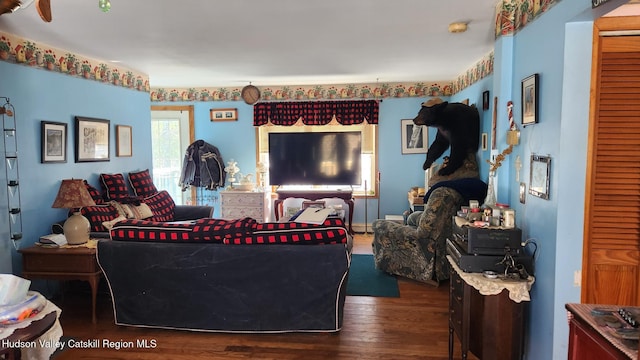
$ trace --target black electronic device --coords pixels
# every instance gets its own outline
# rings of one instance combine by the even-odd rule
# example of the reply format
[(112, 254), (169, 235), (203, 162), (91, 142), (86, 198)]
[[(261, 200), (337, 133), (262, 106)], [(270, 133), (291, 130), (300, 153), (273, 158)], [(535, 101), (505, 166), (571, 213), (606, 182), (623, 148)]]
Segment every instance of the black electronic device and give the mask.
[(489, 227), (478, 227), (466, 225), (467, 221), (459, 217), (453, 216), (453, 239), (466, 253), (477, 255), (502, 255), (509, 253), (512, 255), (519, 255), (523, 253), (522, 242), (522, 231), (518, 228), (509, 229)]
[(513, 265), (517, 268), (521, 266), (530, 275), (534, 275), (534, 261), (532, 256), (522, 253), (519, 255), (501, 254), (503, 255), (480, 255), (470, 254), (460, 247), (453, 241), (446, 239), (447, 254), (451, 256), (454, 261), (462, 271), (472, 273), (481, 273), (485, 271), (493, 271), (499, 273), (504, 273), (507, 268), (505, 265), (505, 257), (508, 255), (513, 261)]
[(329, 132), (269, 133), (269, 184), (276, 185), (361, 185), (361, 151), (362, 141), (360, 132)]

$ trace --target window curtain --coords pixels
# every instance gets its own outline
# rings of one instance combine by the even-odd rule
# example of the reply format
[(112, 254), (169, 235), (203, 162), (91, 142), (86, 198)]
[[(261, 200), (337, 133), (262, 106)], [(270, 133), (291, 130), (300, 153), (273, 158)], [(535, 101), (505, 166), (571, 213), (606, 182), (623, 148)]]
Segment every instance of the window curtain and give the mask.
[(364, 101), (344, 101), (272, 102), (259, 103), (254, 105), (254, 126), (261, 126), (269, 123), (276, 125), (293, 126), (300, 118), (305, 125), (325, 125), (331, 122), (334, 116), (339, 124), (347, 125), (359, 124), (366, 120), (370, 124), (378, 124), (379, 104), (377, 100), (366, 100)]

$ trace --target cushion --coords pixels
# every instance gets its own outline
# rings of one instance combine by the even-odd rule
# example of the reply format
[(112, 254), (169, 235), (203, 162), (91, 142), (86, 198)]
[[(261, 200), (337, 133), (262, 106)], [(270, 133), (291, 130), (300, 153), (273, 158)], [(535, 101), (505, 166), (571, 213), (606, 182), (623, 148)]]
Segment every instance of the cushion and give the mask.
[(130, 185), (135, 195), (141, 197), (147, 197), (156, 194), (158, 191), (154, 184), (148, 169), (142, 171), (136, 172), (129, 172), (128, 175)]
[(154, 215), (150, 208), (147, 204), (143, 203), (139, 204), (141, 205), (127, 204), (127, 205), (132, 214), (132, 218), (137, 219), (144, 219), (152, 217)]
[(102, 194), (101, 191), (91, 185), (85, 180), (84, 179), (84, 183), (91, 197), (97, 205), (98, 204), (102, 204), (105, 202)]
[(257, 223), (258, 222), (254, 219), (248, 217), (237, 220), (230, 220), (207, 218), (197, 220), (194, 225), (192, 235), (194, 241), (202, 241), (223, 242), (224, 239), (233, 239), (239, 237), (245, 237), (251, 234)]
[(128, 241), (151, 242), (191, 242), (191, 233), (193, 224), (181, 222), (177, 223), (157, 222), (145, 220), (130, 219), (126, 219), (115, 224), (110, 232), (111, 239), (115, 241)]
[(116, 208), (120, 216), (129, 219), (145, 219), (153, 216), (154, 215), (150, 208), (147, 204), (143, 203), (121, 203), (113, 200), (108, 203)]
[(127, 219), (123, 216), (121, 215), (116, 218), (112, 220), (102, 222), (102, 224), (107, 230), (111, 230), (114, 225), (118, 222), (125, 220)]
[(142, 202), (148, 205), (153, 214), (148, 220), (160, 222), (173, 221), (174, 219), (175, 204), (169, 193), (165, 189), (156, 194), (143, 198)]
[(90, 224), (90, 230), (93, 232), (104, 232), (109, 231), (101, 224), (106, 221), (110, 221), (117, 218), (119, 216), (118, 212), (116, 208), (110, 205), (105, 204), (103, 205), (90, 206), (81, 208), (81, 214), (89, 220)]
[(257, 223), (254, 228), (253, 232), (249, 235), (240, 237), (223, 239), (223, 244), (328, 244), (347, 243), (348, 239), (348, 234), (344, 222), (339, 218), (327, 218), (323, 224), (314, 224), (290, 222), (282, 223)]
[(99, 176), (101, 185), (105, 191), (105, 195), (106, 199), (111, 200), (115, 200), (129, 197), (129, 193), (124, 178), (122, 174), (107, 174), (103, 173)]

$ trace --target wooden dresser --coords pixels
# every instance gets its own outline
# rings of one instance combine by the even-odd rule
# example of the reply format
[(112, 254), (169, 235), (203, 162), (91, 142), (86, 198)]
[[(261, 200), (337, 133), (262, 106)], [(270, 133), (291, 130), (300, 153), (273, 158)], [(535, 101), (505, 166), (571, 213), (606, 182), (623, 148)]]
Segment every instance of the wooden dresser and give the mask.
[[(569, 326), (569, 340), (568, 359), (573, 360), (625, 360), (638, 358), (638, 350), (632, 348), (638, 346), (637, 342), (628, 344), (622, 339), (615, 336), (615, 329), (607, 326), (602, 326), (598, 325), (595, 318), (591, 313), (594, 308), (609, 309), (614, 312), (622, 306), (608, 305), (582, 304), (571, 303), (564, 305), (568, 312)], [(639, 308), (633, 308), (640, 313)]]
[(221, 200), (221, 215), (223, 219), (238, 219), (248, 217), (253, 218), (260, 222), (268, 222), (270, 217), (270, 201), (268, 192), (238, 191), (231, 190), (220, 192)]
[(521, 359), (523, 354), (525, 310), (529, 300), (528, 292), (534, 280), (531, 276), (529, 280), (508, 282), (498, 279), (487, 279), (476, 273), (464, 273), (455, 263), (450, 256), (446, 256), (451, 264), (450, 283), (449, 351), (449, 360), (453, 355), (454, 334), (458, 336), (462, 349), (462, 360), (467, 359), (467, 354), (470, 350), (475, 356), (481, 359)]

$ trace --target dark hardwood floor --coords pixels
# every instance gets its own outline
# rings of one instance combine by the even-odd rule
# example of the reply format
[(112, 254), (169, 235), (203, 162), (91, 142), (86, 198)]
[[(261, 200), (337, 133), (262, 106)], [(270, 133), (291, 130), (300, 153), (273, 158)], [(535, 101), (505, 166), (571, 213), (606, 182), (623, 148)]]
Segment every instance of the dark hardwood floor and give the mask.
[[(116, 326), (114, 322), (111, 303), (106, 286), (101, 286), (98, 302), (98, 324), (91, 324), (90, 298), (88, 287), (84, 290), (81, 283), (67, 286), (63, 297), (53, 300), (63, 311), (60, 319), (65, 337), (70, 337), (77, 341), (86, 340), (111, 341), (114, 345), (147, 341), (148, 347), (115, 348), (68, 349), (55, 356), (55, 360), (77, 359), (315, 359), (448, 359), (448, 283), (443, 283), (439, 287), (399, 278), (400, 298), (390, 298), (347, 296), (344, 313), (343, 329), (338, 333), (234, 334), (179, 331)], [(371, 235), (356, 235), (354, 253), (371, 253)], [(460, 346), (456, 338), (454, 358), (460, 359)], [(475, 359), (470, 353), (469, 359)]]

